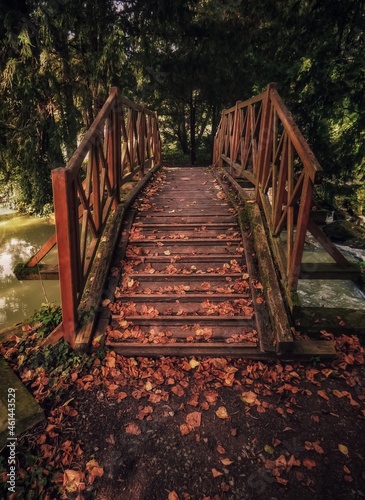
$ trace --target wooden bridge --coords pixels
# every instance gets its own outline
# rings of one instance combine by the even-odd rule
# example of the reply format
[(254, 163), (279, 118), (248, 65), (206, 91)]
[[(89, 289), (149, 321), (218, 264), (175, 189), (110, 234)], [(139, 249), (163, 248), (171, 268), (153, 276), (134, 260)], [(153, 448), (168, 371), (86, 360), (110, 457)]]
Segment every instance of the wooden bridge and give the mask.
[[(106, 344), (124, 355), (198, 355), (262, 357), (287, 356), (330, 356), (334, 354), (332, 342), (317, 339), (319, 329), (337, 327), (322, 313), (309, 324), (301, 320), (305, 317), (296, 292), (300, 279), (342, 275), (355, 280), (356, 270), (327, 238), (315, 222), (314, 186), (322, 180), (322, 170), (280, 97), (273, 83), (263, 93), (224, 111), (216, 134), (211, 167), (162, 167), (157, 114), (121, 96), (117, 88), (112, 88), (108, 99), (66, 167), (52, 170), (56, 227), (56, 233), (18, 273), (21, 279), (59, 278), (62, 304), (62, 322), (50, 337), (55, 341), (63, 336), (74, 347), (88, 349)], [(305, 270), (303, 262), (305, 240), (308, 230), (332, 258), (332, 264), (320, 264)], [(43, 259), (56, 244), (58, 248), (58, 266), (43, 264)], [(294, 330), (315, 334), (311, 340), (301, 341)]]

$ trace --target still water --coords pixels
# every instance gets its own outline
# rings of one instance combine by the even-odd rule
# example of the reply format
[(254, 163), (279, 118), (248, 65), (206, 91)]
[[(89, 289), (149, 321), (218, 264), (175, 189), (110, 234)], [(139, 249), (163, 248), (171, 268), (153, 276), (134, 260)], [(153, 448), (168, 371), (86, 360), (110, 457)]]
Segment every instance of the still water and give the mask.
[[(7, 209), (0, 206), (0, 329), (22, 322), (30, 317), (43, 303), (52, 302), (59, 304), (60, 300), (59, 286), (58, 281), (18, 281), (13, 272), (15, 265), (20, 262), (26, 262), (54, 232), (54, 226), (51, 219), (19, 215)], [(57, 259), (56, 250), (54, 250), (43, 262), (56, 263)]]

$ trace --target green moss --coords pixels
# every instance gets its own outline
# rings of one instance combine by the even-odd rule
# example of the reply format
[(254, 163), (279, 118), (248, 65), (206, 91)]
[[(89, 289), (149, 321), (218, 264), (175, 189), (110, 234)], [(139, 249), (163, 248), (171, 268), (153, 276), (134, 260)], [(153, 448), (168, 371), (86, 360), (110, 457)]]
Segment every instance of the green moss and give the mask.
[(38, 274), (39, 270), (42, 269), (43, 265), (39, 263), (37, 267), (28, 267), (27, 263), (18, 263), (15, 267), (13, 271), (18, 280), (21, 280), (25, 277), (27, 277), (31, 275)]

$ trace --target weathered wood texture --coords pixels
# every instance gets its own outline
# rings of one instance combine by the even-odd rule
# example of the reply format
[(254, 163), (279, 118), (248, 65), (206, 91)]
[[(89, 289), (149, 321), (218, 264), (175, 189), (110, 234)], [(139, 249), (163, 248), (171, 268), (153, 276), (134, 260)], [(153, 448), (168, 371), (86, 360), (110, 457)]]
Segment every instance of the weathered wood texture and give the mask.
[[(229, 173), (234, 177), (245, 177), (255, 186), (255, 198), (264, 214), (270, 234), (277, 242), (275, 253), (284, 283), (289, 291), (296, 290), (300, 274), (306, 231), (309, 230), (313, 235), (340, 266), (350, 265), (346, 259), (337, 251), (332, 243), (322, 237), (322, 233), (310, 218), (313, 203), (312, 198), (314, 186), (322, 181), (322, 169), (279, 95), (274, 84), (269, 84), (265, 92), (244, 102), (237, 102), (235, 106), (223, 111), (214, 144), (213, 162), (216, 167), (229, 167)], [(285, 231), (286, 242), (284, 249), (280, 238)]]
[(110, 95), (77, 149), (66, 166), (53, 170), (52, 175), (56, 228), (56, 237), (51, 238), (28, 263), (28, 267), (35, 267), (57, 242), (59, 264), (58, 269), (60, 284), (63, 319), (62, 326), (64, 337), (73, 345), (79, 320), (77, 309), (84, 291), (103, 232), (111, 210), (117, 208), (120, 202), (120, 194), (122, 186), (132, 180), (139, 180), (161, 163), (161, 144), (156, 113), (121, 96), (115, 86), (110, 91)]

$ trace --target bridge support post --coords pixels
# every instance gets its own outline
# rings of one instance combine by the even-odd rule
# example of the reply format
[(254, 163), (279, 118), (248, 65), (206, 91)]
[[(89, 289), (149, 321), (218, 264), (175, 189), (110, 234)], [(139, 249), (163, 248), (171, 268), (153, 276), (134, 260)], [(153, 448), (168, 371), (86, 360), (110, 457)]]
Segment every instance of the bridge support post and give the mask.
[(111, 113), (111, 125), (109, 129), (108, 146), (109, 158), (108, 163), (110, 170), (110, 178), (112, 182), (112, 188), (114, 192), (114, 199), (112, 207), (115, 211), (120, 201), (121, 177), (121, 114), (122, 110), (121, 108), (120, 93), (118, 87), (112, 87), (110, 90), (110, 95), (115, 95), (115, 104)]

